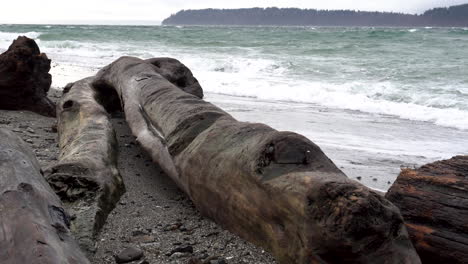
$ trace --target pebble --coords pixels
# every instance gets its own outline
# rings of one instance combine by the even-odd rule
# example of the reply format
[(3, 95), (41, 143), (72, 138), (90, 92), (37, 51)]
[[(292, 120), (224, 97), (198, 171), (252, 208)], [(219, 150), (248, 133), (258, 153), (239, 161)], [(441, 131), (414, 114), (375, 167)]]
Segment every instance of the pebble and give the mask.
[(185, 252), (177, 252), (173, 254), (172, 254), (170, 258), (171, 260), (187, 257), (191, 255), (191, 253)]
[(182, 245), (184, 246), (180, 246), (174, 249), (168, 254), (166, 255), (171, 256), (176, 253), (188, 253), (192, 254), (193, 252), (193, 247), (189, 245)]
[(155, 242), (156, 240), (154, 236), (148, 235), (144, 234), (146, 235), (141, 235), (132, 237), (130, 240), (132, 242), (144, 244), (147, 244)]
[(200, 259), (196, 258), (191, 258), (188, 262), (188, 264), (203, 264), (203, 263)]
[(143, 251), (137, 248), (133, 247), (129, 247), (125, 249), (115, 257), (116, 263), (126, 263), (137, 260), (141, 259), (144, 255)]
[[(166, 226), (163, 230), (166, 231), (173, 231), (179, 229), (182, 225), (182, 223), (174, 223), (176, 224), (171, 224)], [(166, 208), (165, 206), (164, 208)]]

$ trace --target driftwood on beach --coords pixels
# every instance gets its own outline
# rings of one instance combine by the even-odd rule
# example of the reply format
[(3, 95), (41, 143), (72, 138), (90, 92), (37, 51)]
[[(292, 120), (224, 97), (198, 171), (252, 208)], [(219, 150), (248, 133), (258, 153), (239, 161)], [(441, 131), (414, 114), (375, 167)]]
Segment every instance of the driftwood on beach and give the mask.
[(20, 37), (14, 41), (6, 52), (0, 55), (0, 109), (13, 110), (29, 110), (47, 116), (55, 116), (55, 105), (47, 96), (52, 80), (49, 73), (50, 67), (50, 60), (45, 54), (41, 53), (35, 41), (26, 37)]
[(79, 248), (77, 243), (73, 239), (69, 230), (70, 217), (63, 208), (59, 199), (41, 175), (40, 167), (31, 149), (19, 138), (11, 132), (0, 128), (0, 262), (6, 264), (26, 263), (37, 264), (61, 264), (66, 263), (85, 264), (89, 262)]
[(87, 78), (67, 86), (57, 108), (60, 154), (58, 163), (45, 172), (46, 179), (64, 203), (74, 218), (71, 222), (71, 229), (82, 248), (91, 254), (94, 250), (94, 237), (104, 224), (108, 215), (114, 208), (120, 197), (125, 191), (123, 181), (117, 168), (117, 160), (118, 150), (116, 137), (106, 109), (100, 104), (98, 96), (91, 86), (92, 78)]
[(458, 156), (451, 159), (427, 164), (416, 170), (404, 169), (386, 195), (389, 200), (399, 207), (404, 218), (408, 231), (416, 249), (423, 263), (451, 263), (456, 264), (468, 263), (468, 156)]
[[(96, 75), (93, 85), (98, 92), (105, 93), (115, 89), (116, 94), (107, 97), (111, 102), (104, 101), (105, 106), (115, 101), (111, 98), (119, 98), (130, 128), (141, 144), (152, 157), (192, 200), (200, 211), (234, 233), (271, 251), (280, 263), (420, 263), (397, 208), (383, 197), (362, 185), (347, 178), (325, 155), (319, 147), (301, 135), (289, 132), (279, 132), (265, 125), (239, 122), (219, 108), (200, 99), (201, 95), (194, 90), (183, 91), (184, 84), (166, 78), (157, 59), (146, 61), (130, 57), (123, 57), (103, 69)], [(179, 62), (178, 69), (186, 68)]]

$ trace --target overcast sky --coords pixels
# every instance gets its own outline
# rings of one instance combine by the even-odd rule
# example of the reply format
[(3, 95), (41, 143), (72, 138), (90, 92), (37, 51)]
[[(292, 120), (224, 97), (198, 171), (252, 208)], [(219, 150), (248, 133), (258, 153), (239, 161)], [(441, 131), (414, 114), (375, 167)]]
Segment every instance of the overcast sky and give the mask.
[(1, 0), (0, 9), (0, 23), (52, 23), (84, 21), (127, 21), (131, 20), (144, 21), (160, 21), (172, 14), (182, 9), (223, 8), (268, 7), (274, 6), (281, 7), (291, 7), (325, 9), (345, 9), (379, 11), (392, 11), (410, 13), (420, 13), (433, 7), (446, 6), (467, 3), (468, 0), (331, 0), (323, 1), (301, 0), (236, 0), (232, 1), (212, 0), (90, 0), (17, 0), (12, 1), (6, 0)]

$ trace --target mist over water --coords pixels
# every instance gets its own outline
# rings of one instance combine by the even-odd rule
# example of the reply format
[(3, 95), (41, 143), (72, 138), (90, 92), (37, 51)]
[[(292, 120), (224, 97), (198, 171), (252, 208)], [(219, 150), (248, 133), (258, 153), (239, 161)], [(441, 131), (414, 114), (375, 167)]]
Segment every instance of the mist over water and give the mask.
[[(94, 26), (55, 26), (0, 25), (0, 49), (5, 49), (19, 33), (36, 39), (40, 46), (53, 60), (54, 66), (65, 71), (72, 69), (77, 76), (68, 80), (62, 80), (60, 71), (54, 82), (54, 86), (63, 86), (65, 81), (71, 81), (93, 74), (96, 70), (123, 55), (142, 57), (169, 56), (180, 59), (192, 70), (206, 91), (210, 92), (263, 99), (317, 104), (328, 107), (391, 115), (405, 119), (425, 121), (444, 126), (468, 130), (468, 30), (463, 28), (327, 28), (301, 27), (186, 27)], [(71, 74), (62, 72), (65, 79)]]

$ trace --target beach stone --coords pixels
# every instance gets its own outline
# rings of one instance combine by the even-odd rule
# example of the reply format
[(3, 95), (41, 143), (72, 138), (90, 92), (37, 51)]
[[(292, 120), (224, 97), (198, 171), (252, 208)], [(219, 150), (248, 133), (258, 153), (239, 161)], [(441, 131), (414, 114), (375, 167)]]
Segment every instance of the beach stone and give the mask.
[(172, 254), (170, 258), (171, 259), (173, 260), (176, 259), (187, 257), (191, 255), (190, 253), (184, 252), (186, 253), (181, 252), (177, 252), (173, 254)]
[(116, 263), (126, 263), (141, 259), (144, 255), (143, 251), (142, 250), (135, 247), (129, 247), (125, 249), (116, 256), (115, 257)]
[(130, 241), (136, 243), (140, 243), (145, 244), (152, 243), (156, 241), (155, 237), (152, 236), (147, 234), (143, 234), (145, 235), (138, 235), (131, 238)]
[(203, 261), (198, 258), (191, 258), (190, 260), (189, 258), (188, 264), (203, 264)]
[(178, 247), (177, 247), (171, 251), (168, 255), (171, 256), (176, 253), (191, 253), (189, 254), (193, 253), (193, 247), (189, 245), (183, 245)]
[(45, 116), (56, 117), (55, 104), (46, 96), (49, 90), (53, 79), (49, 73), (51, 60), (45, 54), (41, 52), (34, 40), (21, 36), (13, 42), (6, 52), (0, 55), (0, 109), (9, 110), (27, 110), (35, 112)]

